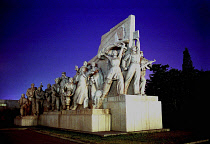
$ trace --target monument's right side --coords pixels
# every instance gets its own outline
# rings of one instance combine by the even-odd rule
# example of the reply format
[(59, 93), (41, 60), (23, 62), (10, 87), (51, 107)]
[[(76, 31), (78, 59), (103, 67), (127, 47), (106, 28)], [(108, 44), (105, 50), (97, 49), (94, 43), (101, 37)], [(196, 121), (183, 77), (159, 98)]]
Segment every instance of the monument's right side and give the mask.
[[(161, 101), (158, 101), (158, 96), (143, 96), (139, 94), (134, 94), (134, 75), (128, 89), (124, 94), (117, 94), (117, 80), (111, 79), (111, 86), (107, 95), (103, 102), (103, 109), (110, 109), (111, 117), (111, 130), (118, 131), (124, 131), (128, 132), (146, 130), (159, 129), (163, 129), (162, 122), (162, 110)], [(118, 48), (113, 44), (120, 43), (124, 43), (127, 48), (126, 52), (123, 54), (122, 58), (124, 58), (128, 55), (132, 53), (132, 49), (135, 44), (138, 49), (140, 53), (140, 43), (141, 42), (137, 43), (137, 39), (139, 39), (139, 31), (135, 31), (135, 15), (130, 15), (129, 17), (118, 24), (114, 27), (108, 32), (102, 36), (101, 41), (98, 52), (98, 55), (93, 58), (88, 62), (95, 62), (101, 70), (104, 77), (104, 83), (107, 82), (107, 76), (110, 68), (109, 65), (109, 60), (102, 56), (106, 54), (111, 56), (112, 52), (110, 51), (118, 50), (119, 54), (119, 46)], [(121, 67), (123, 77), (126, 82), (126, 76), (128, 72)], [(104, 90), (102, 86), (102, 91)], [(121, 65), (122, 67), (122, 60)], [(135, 61), (132, 62), (135, 63)]]
[(158, 97), (156, 96), (146, 96), (126, 95), (119, 95), (121, 96), (109, 97), (105, 98), (105, 100), (103, 104), (103, 108), (110, 109), (111, 117), (111, 130), (118, 131), (124, 131), (128, 132), (135, 131), (147, 130), (158, 129), (162, 129), (162, 114), (161, 101), (158, 101)]

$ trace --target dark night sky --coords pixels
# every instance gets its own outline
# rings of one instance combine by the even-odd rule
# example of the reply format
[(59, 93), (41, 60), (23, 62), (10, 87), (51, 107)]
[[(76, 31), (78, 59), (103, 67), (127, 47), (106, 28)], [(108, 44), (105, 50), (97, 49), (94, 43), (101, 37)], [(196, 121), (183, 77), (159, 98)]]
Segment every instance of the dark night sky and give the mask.
[(18, 2), (11, 0), (1, 0), (0, 5), (0, 31), (0, 95), (0, 99), (19, 99), (22, 93), (26, 93), (27, 88), (33, 83), (38, 87), (42, 81), (45, 89), (48, 83), (54, 84), (54, 79), (61, 76), (61, 73), (65, 71), (70, 78), (75, 74), (74, 66), (78, 64), (79, 68), (85, 60), (88, 61), (96, 55), (100, 44), (101, 36), (107, 32), (118, 23), (125, 19), (131, 14), (135, 15), (136, 21), (136, 30), (140, 30), (140, 34), (141, 48), (144, 52), (144, 56), (150, 60), (157, 59), (156, 63), (167, 64), (171, 67), (181, 70), (184, 48), (188, 48), (195, 68), (201, 70), (210, 70), (209, 57), (210, 52), (209, 48), (210, 32), (209, 26), (210, 18), (210, 1), (206, 0), (176, 0), (156, 1), (152, 0), (138, 1), (127, 0), (127, 2), (119, 1), (73, 1), (69, 0), (49, 1), (44, 0), (40, 1), (23, 0)]

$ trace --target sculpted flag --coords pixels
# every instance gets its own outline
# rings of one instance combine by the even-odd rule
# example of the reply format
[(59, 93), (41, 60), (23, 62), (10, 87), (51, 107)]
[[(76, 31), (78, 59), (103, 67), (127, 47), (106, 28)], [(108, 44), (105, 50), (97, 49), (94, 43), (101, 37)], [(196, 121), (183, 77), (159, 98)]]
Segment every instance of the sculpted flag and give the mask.
[(102, 55), (107, 51), (116, 46), (114, 44), (120, 41), (130, 45), (127, 46), (131, 47), (132, 46), (133, 34), (135, 31), (135, 17), (134, 15), (130, 15), (127, 19), (124, 20), (114, 27), (108, 32), (101, 37), (101, 43), (98, 50), (98, 58), (101, 58), (101, 54)]

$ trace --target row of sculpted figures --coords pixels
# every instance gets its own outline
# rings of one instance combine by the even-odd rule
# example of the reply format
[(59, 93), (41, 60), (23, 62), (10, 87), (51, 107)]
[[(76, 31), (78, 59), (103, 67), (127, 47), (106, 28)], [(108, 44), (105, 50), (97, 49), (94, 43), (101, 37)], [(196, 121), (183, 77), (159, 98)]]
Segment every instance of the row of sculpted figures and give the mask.
[[(132, 47), (129, 49), (127, 44), (123, 42), (117, 42), (109, 47), (103, 49), (98, 57), (97, 63), (95, 62), (88, 63), (85, 61), (82, 67), (75, 66), (76, 73), (74, 77), (67, 77), (65, 72), (62, 73), (62, 76), (55, 79), (55, 85), (48, 84), (44, 92), (42, 89), (43, 86), (42, 83), (38, 89), (32, 83), (31, 88), (27, 89), (26, 94), (28, 98), (26, 99), (23, 93), (20, 100), (21, 110), (21, 115), (40, 115), (43, 111), (56, 110), (74, 110), (82, 108), (92, 108), (90, 109), (100, 108), (102, 104), (104, 99), (108, 94), (112, 85), (113, 81), (116, 81), (116, 95), (126, 94), (128, 93), (128, 89), (132, 79), (133, 79), (133, 95), (145, 96), (145, 89), (146, 81), (145, 77), (146, 69), (150, 69), (154, 61), (149, 61), (143, 57), (143, 53), (140, 49), (140, 44), (139, 39), (135, 39)], [(103, 71), (102, 68), (103, 66), (96, 64), (101, 61), (105, 59), (108, 63), (107, 69)]]

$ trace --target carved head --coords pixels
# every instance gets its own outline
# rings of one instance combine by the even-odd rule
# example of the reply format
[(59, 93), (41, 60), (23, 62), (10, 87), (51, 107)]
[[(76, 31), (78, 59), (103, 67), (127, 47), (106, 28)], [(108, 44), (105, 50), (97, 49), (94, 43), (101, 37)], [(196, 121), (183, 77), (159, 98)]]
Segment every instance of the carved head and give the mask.
[(38, 91), (41, 91), (42, 89), (42, 87), (38, 87)]
[(25, 94), (21, 94), (21, 97), (24, 98), (25, 98)]
[(94, 63), (93, 61), (91, 64), (92, 67), (95, 67), (96, 65), (95, 61)]
[(58, 84), (60, 80), (60, 78), (56, 78), (55, 81), (56, 84)]
[(71, 83), (73, 83), (73, 78), (71, 76), (69, 79), (70, 84)]
[(48, 84), (47, 87), (49, 90), (51, 88), (51, 84)]
[(117, 50), (114, 50), (112, 53), (113, 56), (116, 57), (118, 53)]
[(33, 82), (31, 85), (31, 88), (34, 88), (35, 84)]
[(140, 54), (143, 58), (143, 51), (140, 51)]
[(137, 52), (137, 48), (138, 47), (134, 46), (132, 48), (132, 53), (136, 54)]
[(79, 69), (77, 65), (75, 65), (75, 70), (78, 71)]
[(82, 65), (87, 67), (87, 61), (84, 61), (83, 63), (84, 64)]
[(62, 72), (62, 77), (66, 77), (66, 72)]

